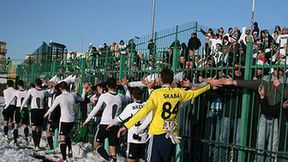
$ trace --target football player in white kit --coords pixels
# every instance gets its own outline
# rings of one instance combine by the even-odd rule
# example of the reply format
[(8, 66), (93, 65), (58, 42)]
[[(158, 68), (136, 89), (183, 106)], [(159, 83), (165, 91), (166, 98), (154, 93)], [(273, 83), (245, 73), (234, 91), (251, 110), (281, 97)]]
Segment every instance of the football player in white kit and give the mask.
[[(135, 125), (128, 130), (128, 134), (127, 143), (128, 143), (127, 150), (127, 155), (128, 159), (127, 162), (138, 162), (140, 158), (144, 159), (145, 151), (146, 147), (146, 143), (148, 139), (148, 132), (146, 128), (147, 128), (152, 118), (152, 112), (150, 112), (147, 117), (144, 118)], [(136, 87), (132, 89), (132, 97), (134, 102), (127, 105), (121, 114), (114, 119), (111, 125), (110, 125), (106, 128), (109, 128), (114, 125), (118, 125), (118, 123), (123, 122), (128, 119), (132, 117), (135, 114), (144, 106), (145, 102), (142, 102), (142, 95), (143, 93), (140, 88)]]
[[(24, 88), (24, 82), (21, 80), (20, 79), (17, 83), (18, 89), (19, 90), (15, 91), (11, 98), (5, 107), (5, 109), (7, 108), (12, 104), (16, 101), (16, 107), (13, 114), (14, 118), (14, 128), (13, 132), (14, 138), (14, 143), (17, 144), (18, 132), (18, 126), (20, 122), (21, 118), (20, 108), (25, 97), (26, 97), (27, 93), (27, 92)], [(28, 136), (29, 130), (28, 126), (29, 122), (29, 114), (27, 104), (25, 104), (23, 110), (22, 123), (24, 128), (24, 132), (26, 143), (28, 143)]]
[[(102, 107), (103, 111), (103, 112), (100, 124), (97, 129), (95, 136), (94, 144), (94, 148), (96, 148), (96, 151), (100, 154), (102, 158), (108, 161), (110, 160), (112, 161), (116, 161), (116, 147), (118, 143), (119, 139), (117, 138), (117, 134), (119, 127), (120, 126), (114, 126), (109, 129), (106, 129), (108, 125), (112, 124), (113, 119), (118, 115), (119, 108), (122, 106), (122, 102), (129, 101), (131, 98), (130, 93), (126, 85), (127, 84), (127, 80), (124, 81), (123, 86), (126, 93), (125, 95), (117, 93), (116, 90), (116, 80), (113, 78), (108, 78), (106, 84), (108, 91), (100, 96), (96, 105), (92, 111), (90, 113), (87, 118), (83, 123), (83, 125), (86, 125), (97, 113)], [(109, 144), (109, 149), (110, 157), (104, 148), (102, 146), (103, 143), (106, 138), (108, 138)]]
[[(58, 129), (61, 112), (60, 114), (60, 108), (59, 106), (54, 109), (54, 110), (48, 117), (48, 121), (46, 133), (49, 147), (48, 153), (51, 154), (52, 154), (56, 151), (53, 150), (57, 147), (58, 143), (57, 141), (58, 136), (58, 132), (59, 128)], [(47, 98), (47, 103), (48, 109), (51, 107), (56, 97), (61, 94), (61, 92), (56, 84), (58, 80), (52, 79), (56, 77), (56, 76), (52, 78), (47, 82), (48, 89), (46, 91), (53, 95), (48, 97)], [(53, 141), (53, 134), (54, 136), (54, 144)], [(54, 133), (55, 131), (55, 135)]]
[(8, 101), (10, 101), (16, 91), (13, 87), (14, 86), (14, 82), (12, 80), (8, 80), (7, 82), (7, 86), (9, 86), (3, 91), (5, 104), (6, 105), (2, 113), (3, 113), (4, 121), (3, 126), (4, 124), (4, 134), (3, 139), (4, 141), (8, 141), (8, 125), (9, 121), (12, 122), (14, 121), (14, 112), (16, 108), (15, 107), (16, 104), (15, 101), (14, 101), (9, 104), (8, 105)]
[(42, 83), (41, 79), (37, 78), (34, 83), (35, 87), (28, 90), (27, 94), (23, 102), (22, 103), (21, 108), (20, 110), (22, 111), (26, 104), (30, 97), (31, 99), (31, 122), (32, 132), (32, 136), (34, 143), (34, 151), (38, 151), (39, 149), (40, 142), (41, 138), (41, 133), (42, 135), (41, 129), (43, 125), (43, 120), (44, 122), (43, 116), (45, 112), (44, 107), (44, 97), (49, 95), (51, 94), (46, 91), (42, 90), (41, 85), (43, 84)]
[(56, 97), (52, 105), (46, 113), (44, 117), (45, 119), (59, 104), (60, 106), (61, 113), (59, 130), (60, 148), (62, 156), (62, 159), (59, 160), (59, 162), (64, 161), (66, 161), (66, 151), (68, 146), (68, 156), (72, 158), (72, 150), (70, 133), (74, 125), (75, 119), (75, 103), (78, 102), (83, 101), (82, 97), (74, 93), (69, 93), (68, 90), (69, 88), (67, 83), (65, 82), (61, 82), (59, 86), (60, 90), (62, 94)]

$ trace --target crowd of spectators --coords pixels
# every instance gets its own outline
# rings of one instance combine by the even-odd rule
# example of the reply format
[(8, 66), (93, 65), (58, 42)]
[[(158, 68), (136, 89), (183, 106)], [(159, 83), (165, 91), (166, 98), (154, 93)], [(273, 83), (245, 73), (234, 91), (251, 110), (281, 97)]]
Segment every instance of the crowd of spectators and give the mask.
[[(281, 64), (288, 64), (288, 58), (286, 60), (288, 31), (285, 26), (282, 28), (276, 24), (275, 29), (271, 34), (267, 29), (260, 30), (256, 21), (252, 28), (243, 27), (241, 32), (236, 26), (233, 30), (232, 26), (225, 33), (225, 29), (222, 26), (215, 31), (211, 28), (206, 31), (201, 28), (200, 31), (205, 37), (205, 42), (201, 43), (200, 39), (197, 37), (197, 33), (192, 33), (190, 39), (182, 43), (178, 40), (174, 41), (167, 49), (158, 49), (152, 38), (148, 43), (147, 52), (136, 48), (135, 39), (130, 39), (127, 44), (122, 39), (119, 43), (113, 42), (110, 46), (105, 43), (98, 48), (94, 47), (92, 43), (90, 43), (88, 51), (93, 57), (102, 56), (107, 54), (112, 60), (116, 68), (119, 68), (120, 60), (120, 55), (125, 55), (131, 58), (130, 62), (127, 62), (126, 66), (137, 66), (138, 69), (145, 70), (150, 70), (155, 68), (155, 65), (160, 65), (163, 67), (172, 67), (173, 55), (176, 51), (180, 53), (179, 58), (175, 59), (179, 62), (179, 69), (188, 69), (206, 67), (220, 67), (235, 66), (235, 64), (242, 66), (245, 64), (245, 59), (247, 44), (252, 41), (253, 45), (253, 64), (260, 65), (266, 64), (271, 65), (278, 63)], [(202, 51), (201, 48), (202, 43), (204, 47)]]

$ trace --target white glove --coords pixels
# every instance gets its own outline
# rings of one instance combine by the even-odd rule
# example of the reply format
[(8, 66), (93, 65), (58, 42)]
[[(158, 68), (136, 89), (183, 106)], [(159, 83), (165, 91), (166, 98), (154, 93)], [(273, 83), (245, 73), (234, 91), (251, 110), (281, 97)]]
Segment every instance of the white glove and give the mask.
[(174, 133), (170, 134), (172, 133), (166, 133), (165, 137), (168, 139), (169, 138), (170, 138), (173, 144), (179, 144), (180, 142), (181, 137), (178, 136)]
[(176, 122), (174, 121), (164, 121), (164, 127), (166, 134), (165, 136), (167, 139), (170, 138), (173, 144), (177, 144), (181, 142), (180, 141), (181, 137), (177, 136), (177, 134), (175, 132), (176, 126)]

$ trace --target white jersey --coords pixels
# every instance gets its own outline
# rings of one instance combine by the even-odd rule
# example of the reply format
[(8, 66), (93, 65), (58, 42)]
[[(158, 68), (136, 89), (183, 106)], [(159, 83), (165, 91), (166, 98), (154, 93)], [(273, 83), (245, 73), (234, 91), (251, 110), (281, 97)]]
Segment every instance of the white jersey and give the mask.
[(48, 92), (44, 90), (36, 88), (33, 88), (29, 89), (25, 98), (21, 106), (21, 110), (27, 102), (30, 97), (31, 97), (31, 109), (44, 109), (44, 99), (45, 95), (48, 96)]
[[(15, 103), (15, 99), (16, 101), (16, 107), (21, 107), (22, 104), (27, 94), (27, 91), (25, 90), (19, 90), (15, 91), (15, 92), (11, 98), (8, 102), (5, 108), (5, 109), (10, 105), (13, 103)], [(27, 104), (24, 104), (24, 107), (27, 107)]]
[(100, 109), (104, 109), (103, 110), (102, 116), (100, 124), (106, 125), (110, 125), (115, 117), (119, 114), (119, 109), (122, 105), (122, 101), (123, 102), (130, 100), (130, 93), (126, 86), (124, 86), (124, 90), (126, 91), (126, 95), (121, 94), (117, 93), (107, 92), (103, 94), (101, 94), (96, 105), (90, 113), (85, 121), (85, 122), (89, 122), (97, 113)]
[[(141, 120), (128, 130), (128, 140), (127, 138), (128, 143), (146, 143), (146, 142), (148, 138), (148, 132), (146, 128), (147, 128), (152, 118), (152, 112), (150, 112), (146, 117)], [(117, 118), (118, 118), (118, 121), (124, 122), (124, 120), (125, 120), (132, 117), (135, 114), (143, 107), (145, 103), (139, 102), (135, 102), (128, 104), (123, 111)], [(134, 133), (135, 134), (142, 138), (139, 140), (133, 138)], [(116, 118), (115, 120), (117, 120)]]
[(55, 90), (55, 88), (50, 88), (46, 90), (48, 91), (47, 92), (54, 95), (51, 95), (53, 96), (48, 96), (48, 102), (47, 100), (48, 104), (47, 102), (48, 105), (47, 105), (49, 109), (51, 107), (55, 98), (55, 94), (54, 94)]
[(59, 105), (60, 105), (61, 114), (60, 121), (61, 122), (65, 122), (70, 123), (75, 121), (75, 103), (78, 101), (83, 101), (83, 100), (80, 95), (79, 97), (77, 94), (73, 94), (68, 92), (65, 92), (60, 95), (56, 97), (52, 105), (46, 113), (46, 115), (47, 115), (51, 114), (54, 109)]
[[(10, 87), (9, 87), (3, 91), (5, 103), (5, 105), (9, 105), (8, 103), (9, 102), (12, 97), (13, 99), (13, 96), (16, 91), (14, 88)], [(15, 105), (16, 104), (15, 101), (14, 102), (10, 104), (11, 105)]]

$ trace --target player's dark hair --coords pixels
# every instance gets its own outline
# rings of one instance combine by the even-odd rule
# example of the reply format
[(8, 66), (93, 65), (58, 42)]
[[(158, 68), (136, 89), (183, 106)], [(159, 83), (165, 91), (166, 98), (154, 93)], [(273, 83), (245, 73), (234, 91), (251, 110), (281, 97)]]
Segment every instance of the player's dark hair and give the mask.
[(106, 82), (106, 85), (110, 88), (112, 89), (116, 89), (117, 82), (115, 78), (108, 78)]
[(59, 88), (63, 90), (63, 89), (68, 90), (68, 84), (64, 81), (59, 84)]
[(42, 80), (38, 78), (35, 80), (35, 85), (39, 86), (39, 88), (42, 84)]
[(132, 96), (137, 100), (141, 100), (142, 98), (143, 91), (138, 87), (134, 87), (136, 88), (133, 88), (132, 92)]
[(167, 68), (165, 68), (161, 71), (161, 75), (162, 83), (165, 84), (171, 84), (173, 82), (174, 74), (172, 70)]
[(17, 85), (23, 87), (24, 86), (24, 82), (22, 80), (18, 80), (17, 83)]
[(13, 80), (8, 80), (7, 83), (8, 88), (9, 87), (13, 87), (14, 83)]

